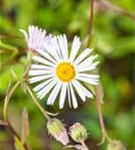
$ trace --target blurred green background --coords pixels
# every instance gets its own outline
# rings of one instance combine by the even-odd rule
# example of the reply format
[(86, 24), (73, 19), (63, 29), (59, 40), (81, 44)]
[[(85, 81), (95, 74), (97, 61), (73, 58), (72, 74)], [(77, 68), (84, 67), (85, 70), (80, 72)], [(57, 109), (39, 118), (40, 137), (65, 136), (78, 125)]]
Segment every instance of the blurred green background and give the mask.
[[(101, 62), (99, 66), (99, 72), (101, 76), (101, 79), (104, 90), (104, 104), (102, 104), (104, 116), (106, 126), (110, 136), (114, 139), (118, 139), (124, 143), (128, 150), (135, 150), (135, 68), (135, 20), (134, 20), (128, 16), (120, 14), (102, 5), (101, 0), (95, 2), (95, 12), (94, 21), (92, 46), (98, 54)], [(20, 28), (27, 30), (28, 25), (33, 24), (46, 29), (48, 33), (58, 34), (62, 33), (66, 33), (69, 40), (72, 40), (74, 35), (80, 36), (82, 41), (86, 38), (89, 19), (89, 0), (0, 0), (0, 39), (3, 43), (0, 43), (0, 61), (1, 59), (0, 70), (0, 119), (3, 119), (2, 112), (3, 102), (10, 77), (11, 69), (13, 69), (19, 77), (23, 73), (24, 67), (27, 62), (25, 48), (26, 50), (26, 44), (22, 35), (19, 31)], [(22, 87), (19, 87), (15, 92), (9, 105), (8, 112), (10, 120), (19, 133), (20, 131), (21, 123), (20, 119), (21, 113), (24, 107), (27, 107), (29, 113), (30, 129), (30, 134), (28, 138), (28, 143), (32, 150), (58, 150), (62, 149), (62, 145), (57, 142), (52, 138), (49, 137), (46, 128), (46, 120), (35, 105), (29, 96), (24, 93)], [(95, 100), (87, 100), (86, 104), (80, 104), (79, 109), (75, 110), (68, 109), (68, 107), (60, 111), (59, 119), (61, 119), (69, 126), (78, 121), (84, 124), (88, 130), (90, 138), (86, 142), (88, 146), (91, 150), (106, 150), (106, 143), (101, 146), (97, 146), (97, 143), (100, 142), (101, 136), (101, 132), (98, 120), (97, 108)], [(14, 150), (14, 145), (12, 136), (6, 127), (0, 126), (0, 150)], [(135, 14), (135, 0), (110, 0), (112, 4), (120, 7), (134, 14)], [(49, 111), (56, 112), (58, 111), (57, 107), (47, 107), (45, 104), (45, 99), (40, 103)]]

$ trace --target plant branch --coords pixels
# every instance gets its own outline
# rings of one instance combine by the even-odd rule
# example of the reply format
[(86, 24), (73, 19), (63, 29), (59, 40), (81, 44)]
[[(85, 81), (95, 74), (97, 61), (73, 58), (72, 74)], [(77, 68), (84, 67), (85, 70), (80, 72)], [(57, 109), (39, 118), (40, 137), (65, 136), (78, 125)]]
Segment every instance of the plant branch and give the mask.
[(44, 115), (49, 121), (50, 118), (48, 114), (38, 102), (33, 93), (29, 86), (27, 84), (27, 90), (30, 95), (32, 98), (34, 102)]
[[(17, 80), (16, 82), (12, 88), (10, 90), (10, 84), (11, 84), (10, 82), (7, 90), (6, 96), (4, 100), (4, 104), (3, 113), (4, 118), (7, 123), (8, 126), (13, 134), (14, 135), (20, 140), (21, 140), (20, 136), (19, 135), (15, 130), (10, 123), (8, 118), (7, 107), (10, 100), (15, 90), (19, 85), (21, 82), (18, 78), (18, 82)], [(30, 65), (28, 65), (22, 76), (22, 78), (26, 75), (29, 69)], [(28, 150), (28, 148), (25, 142), (23, 145), (25, 149), (26, 150)]]
[[(99, 1), (97, 0), (95, 1), (96, 3), (101, 5), (101, 7), (105, 8), (106, 11), (106, 8), (115, 12), (119, 14), (127, 16), (134, 20), (135, 20), (135, 14), (133, 14), (130, 12), (129, 12), (122, 8), (118, 6), (113, 5), (112, 3), (107, 0), (103, 0)], [(99, 8), (100, 10), (100, 7)]]
[(40, 102), (39, 104), (37, 100), (34, 95), (34, 94), (30, 88), (27, 81), (28, 81), (28, 72), (30, 68), (31, 62), (30, 62), (25, 71), (22, 77), (23, 79), (23, 81), (25, 85), (26, 89), (32, 98), (32, 99), (37, 106), (48, 120), (50, 119), (50, 118), (46, 110), (44, 109), (43, 108), (40, 104)]
[(90, 0), (90, 16), (88, 28), (87, 35), (88, 33), (88, 38), (87, 47), (89, 47), (92, 37), (93, 21), (94, 17), (94, 0)]
[(107, 139), (110, 143), (111, 140), (107, 132), (104, 122), (102, 111), (101, 105), (100, 94), (98, 90), (97, 89), (98, 88), (95, 88), (96, 90), (96, 103), (98, 111), (99, 120), (102, 132), (103, 136), (102, 140), (100, 144), (104, 143), (105, 139)]
[(81, 142), (81, 143), (84, 148), (84, 150), (89, 150), (86, 144), (84, 143), (86, 142)]
[(20, 82), (21, 81), (17, 81), (10, 91), (8, 92), (10, 93), (6, 94), (6, 96), (4, 100), (4, 105), (3, 114), (6, 122), (7, 121), (8, 121), (7, 111), (7, 107), (12, 95), (17, 87), (19, 86)]

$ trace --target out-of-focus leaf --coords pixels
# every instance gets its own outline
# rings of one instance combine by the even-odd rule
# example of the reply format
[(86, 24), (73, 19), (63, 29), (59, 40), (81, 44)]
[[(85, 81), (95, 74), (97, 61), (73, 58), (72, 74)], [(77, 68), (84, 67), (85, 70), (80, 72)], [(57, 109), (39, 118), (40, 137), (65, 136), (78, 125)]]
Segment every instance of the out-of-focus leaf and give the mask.
[(100, 139), (101, 135), (100, 125), (99, 124), (97, 120), (90, 119), (89, 121), (85, 120), (84, 119), (84, 123), (86, 127), (88, 130), (89, 137), (96, 138), (96, 139)]
[(115, 130), (119, 136), (119, 138), (123, 140), (126, 145), (127, 145), (133, 142), (131, 139), (134, 137), (134, 117), (133, 119), (131, 115), (130, 114), (129, 112), (129, 114), (125, 113), (120, 113), (122, 114), (117, 115), (115, 118), (114, 124)]
[(21, 143), (24, 144), (27, 140), (27, 138), (29, 134), (29, 126), (28, 113), (26, 108), (24, 108), (22, 114), (22, 126), (21, 139)]

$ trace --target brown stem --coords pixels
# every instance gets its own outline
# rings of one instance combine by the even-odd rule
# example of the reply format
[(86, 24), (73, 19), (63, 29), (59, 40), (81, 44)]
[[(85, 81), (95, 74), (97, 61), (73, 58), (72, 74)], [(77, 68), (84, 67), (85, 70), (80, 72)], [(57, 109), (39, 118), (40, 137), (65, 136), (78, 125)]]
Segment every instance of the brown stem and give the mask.
[[(7, 119), (8, 128), (9, 126), (10, 130), (13, 134), (14, 136), (15, 134), (15, 138), (16, 136), (19, 140), (20, 142), (21, 140), (21, 139), (19, 135), (14, 129), (8, 120)], [(25, 150), (29, 150), (26, 143), (24, 143), (23, 146)]]
[[(105, 140), (105, 137), (109, 142), (111, 139), (109, 138), (106, 128), (105, 128), (104, 119), (103, 119), (102, 108), (101, 108), (101, 100), (100, 100), (100, 95), (99, 95), (100, 93), (98, 92), (97, 88), (95, 88), (96, 89), (96, 104), (97, 104), (97, 109), (98, 109), (99, 122), (100, 122), (101, 130), (102, 130), (102, 134), (103, 134), (103, 140)], [(103, 141), (103, 142), (105, 142)]]
[[(102, 0), (100, 1), (96, 0), (96, 3), (100, 4), (102, 8), (103, 6), (106, 10), (106, 8), (111, 10), (119, 14), (127, 16), (134, 20), (135, 20), (135, 14), (133, 14), (118, 6), (113, 5), (112, 3), (106, 0)], [(99, 8), (100, 10), (100, 7)]]
[(88, 28), (88, 38), (87, 47), (89, 47), (91, 41), (92, 35), (93, 24), (94, 12), (94, 0), (90, 0), (90, 16)]

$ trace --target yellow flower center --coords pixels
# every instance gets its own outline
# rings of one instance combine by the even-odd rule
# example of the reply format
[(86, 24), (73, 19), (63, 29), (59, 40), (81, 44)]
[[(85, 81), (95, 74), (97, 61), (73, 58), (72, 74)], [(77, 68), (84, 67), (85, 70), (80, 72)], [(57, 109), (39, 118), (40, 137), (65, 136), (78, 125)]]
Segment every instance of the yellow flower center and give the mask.
[(57, 66), (56, 71), (56, 73), (59, 79), (65, 82), (69, 82), (70, 81), (74, 78), (76, 73), (75, 74), (75, 69), (73, 65), (67, 62), (62, 62), (64, 63), (61, 63)]

